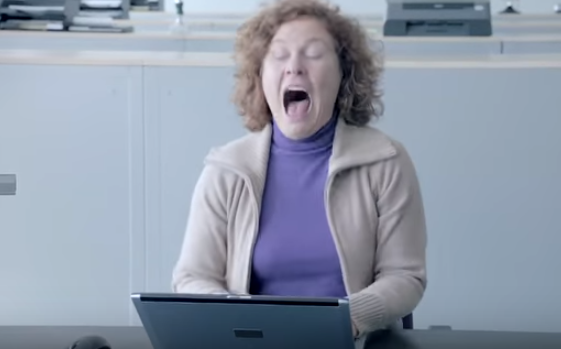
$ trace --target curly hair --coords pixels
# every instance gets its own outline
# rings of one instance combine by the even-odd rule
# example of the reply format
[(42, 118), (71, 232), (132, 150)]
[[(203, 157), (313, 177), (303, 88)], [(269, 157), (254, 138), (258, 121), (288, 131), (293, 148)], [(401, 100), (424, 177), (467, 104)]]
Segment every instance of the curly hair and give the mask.
[(271, 41), (281, 25), (301, 17), (312, 17), (322, 21), (334, 39), (342, 73), (342, 77), (335, 107), (339, 115), (349, 124), (357, 126), (364, 126), (374, 119), (381, 117), (384, 109), (380, 81), (383, 70), (383, 55), (375, 50), (368, 35), (359, 22), (341, 14), (339, 7), (317, 0), (279, 0), (274, 3), (266, 6), (255, 16), (247, 21), (238, 29), (234, 53), (234, 60), (236, 64), (235, 83), (233, 101), (239, 113), (243, 118), (245, 127), (251, 131), (260, 131), (271, 121), (272, 115), (264, 95), (261, 79), (261, 67)]

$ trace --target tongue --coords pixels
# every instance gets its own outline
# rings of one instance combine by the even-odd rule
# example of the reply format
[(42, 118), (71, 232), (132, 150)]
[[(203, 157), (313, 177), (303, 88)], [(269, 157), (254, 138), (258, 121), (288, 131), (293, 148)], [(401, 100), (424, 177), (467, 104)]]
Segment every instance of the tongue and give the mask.
[(305, 116), (308, 110), (310, 102), (309, 99), (305, 99), (305, 100), (294, 102), (289, 103), (287, 110), (287, 115), (299, 118)]

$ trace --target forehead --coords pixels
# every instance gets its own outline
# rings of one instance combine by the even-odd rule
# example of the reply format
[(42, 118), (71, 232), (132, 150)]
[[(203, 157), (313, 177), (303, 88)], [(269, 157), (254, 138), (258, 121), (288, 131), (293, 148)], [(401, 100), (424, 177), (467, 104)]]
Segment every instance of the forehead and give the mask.
[(302, 17), (282, 24), (279, 28), (272, 40), (286, 41), (294, 43), (303, 42), (307, 42), (311, 40), (321, 40), (331, 44), (334, 40), (326, 28), (323, 22), (315, 18), (307, 17)]

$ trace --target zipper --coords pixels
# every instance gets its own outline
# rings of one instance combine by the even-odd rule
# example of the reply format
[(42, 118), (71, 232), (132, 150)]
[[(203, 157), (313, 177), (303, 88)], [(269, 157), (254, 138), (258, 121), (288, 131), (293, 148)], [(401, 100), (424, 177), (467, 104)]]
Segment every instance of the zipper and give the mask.
[(249, 294), (251, 277), (250, 278), (251, 273), (253, 257), (254, 248), (257, 240), (259, 224), (259, 208), (260, 208), (253, 184), (251, 181), (249, 176), (244, 173), (233, 166), (230, 166), (218, 161), (210, 160), (206, 162), (226, 169), (231, 171), (235, 173), (243, 179), (246, 183), (250, 191), (253, 198), (252, 202), (254, 211), (256, 215), (254, 227), (251, 238), (251, 242), (249, 246), (248, 245), (249, 250), (247, 254), (248, 256), (246, 273), (245, 278), (245, 288), (244, 293)]

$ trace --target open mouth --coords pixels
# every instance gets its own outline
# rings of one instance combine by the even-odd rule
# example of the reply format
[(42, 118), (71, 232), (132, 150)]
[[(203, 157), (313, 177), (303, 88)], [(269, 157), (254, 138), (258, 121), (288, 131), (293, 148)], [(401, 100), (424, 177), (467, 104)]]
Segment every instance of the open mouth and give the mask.
[(287, 115), (294, 116), (302, 115), (308, 112), (311, 106), (311, 100), (309, 94), (305, 90), (297, 89), (289, 89), (284, 92), (283, 99), (284, 108)]

